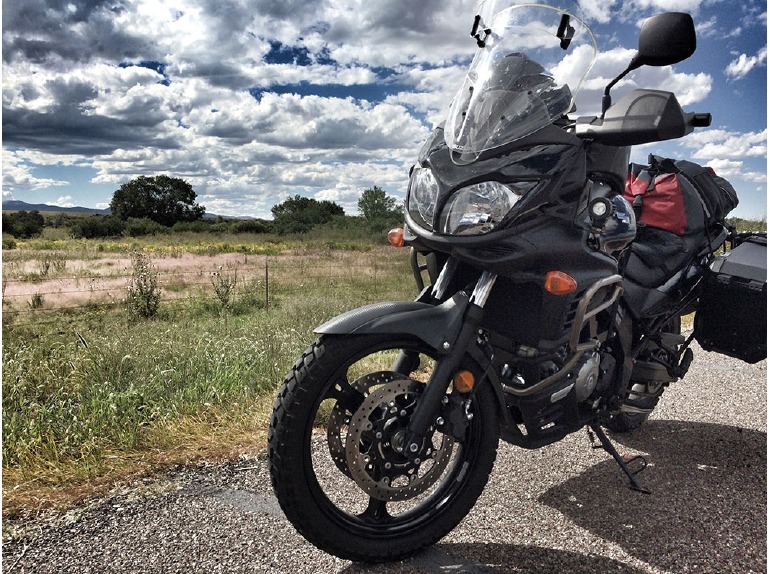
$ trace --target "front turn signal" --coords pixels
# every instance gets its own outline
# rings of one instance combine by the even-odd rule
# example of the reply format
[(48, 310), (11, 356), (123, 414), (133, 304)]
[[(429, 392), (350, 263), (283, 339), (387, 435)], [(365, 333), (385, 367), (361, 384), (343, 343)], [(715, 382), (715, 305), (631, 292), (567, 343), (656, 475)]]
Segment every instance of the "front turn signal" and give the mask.
[(546, 274), (544, 286), (545, 290), (554, 295), (565, 295), (576, 291), (577, 287), (577, 283), (575, 279), (566, 273), (559, 271), (551, 271)]
[(404, 233), (403, 228), (394, 228), (388, 232), (387, 239), (390, 244), (395, 247), (402, 247), (405, 245), (404, 238)]

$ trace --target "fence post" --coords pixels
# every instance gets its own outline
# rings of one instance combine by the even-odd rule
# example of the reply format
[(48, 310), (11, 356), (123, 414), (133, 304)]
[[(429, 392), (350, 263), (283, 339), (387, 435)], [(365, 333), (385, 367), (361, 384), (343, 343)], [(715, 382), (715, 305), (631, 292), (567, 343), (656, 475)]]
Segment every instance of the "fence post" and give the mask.
[(269, 312), (269, 266), (268, 262), (269, 258), (267, 255), (265, 258), (265, 310)]

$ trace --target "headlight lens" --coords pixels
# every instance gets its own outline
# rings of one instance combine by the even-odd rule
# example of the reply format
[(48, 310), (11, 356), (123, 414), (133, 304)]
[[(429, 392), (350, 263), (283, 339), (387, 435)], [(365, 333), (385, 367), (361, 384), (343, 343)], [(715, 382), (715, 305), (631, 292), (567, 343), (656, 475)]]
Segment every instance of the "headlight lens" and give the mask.
[(432, 229), (439, 189), (438, 183), (429, 168), (415, 167), (411, 174), (407, 205), (410, 216), (417, 222), (430, 229)]
[(451, 235), (479, 235), (487, 233), (494, 229), (511, 210), (519, 200), (523, 194), (502, 183), (491, 181), (472, 185), (461, 189), (454, 194), (442, 211), (439, 221), (439, 229), (441, 233)]

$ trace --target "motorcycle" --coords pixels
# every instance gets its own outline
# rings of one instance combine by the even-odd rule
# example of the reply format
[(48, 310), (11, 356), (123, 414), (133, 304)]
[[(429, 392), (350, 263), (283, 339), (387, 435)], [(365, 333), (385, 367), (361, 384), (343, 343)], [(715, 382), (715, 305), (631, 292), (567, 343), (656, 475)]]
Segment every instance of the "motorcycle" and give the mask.
[(625, 196), (630, 146), (681, 137), (710, 123), (710, 114), (684, 113), (672, 93), (637, 88), (613, 104), (610, 90), (623, 76), (642, 66), (667, 66), (686, 59), (696, 50), (693, 19), (685, 13), (662, 13), (647, 20), (640, 30), (638, 51), (628, 68), (605, 89), (601, 116), (573, 118), (575, 96), (598, 54), (591, 28), (574, 12), (545, 1), (520, 5), (490, 0), (481, 4), (470, 33), (479, 47), (445, 121), (427, 141), (410, 173), (402, 240), (409, 246), (420, 294), (415, 301), (378, 303), (343, 313), (315, 329), (319, 337), (302, 355), (286, 377), (275, 403), (267, 442), (272, 484), (285, 515), (305, 538), (327, 552), (353, 561), (375, 562), (401, 559), (433, 544), (453, 529), (472, 508), (490, 476), (499, 439), (527, 449), (541, 448), (585, 427), (618, 463), (634, 489), (646, 492), (635, 475), (647, 465), (643, 457), (629, 461), (620, 456), (602, 427), (621, 432), (637, 428), (652, 412), (667, 385), (685, 375), (694, 354), (682, 333), (680, 317), (695, 310), (717, 248), (731, 235), (720, 221), (677, 247), (672, 270), (651, 279), (656, 270), (641, 264), (631, 248), (640, 233), (634, 206)]

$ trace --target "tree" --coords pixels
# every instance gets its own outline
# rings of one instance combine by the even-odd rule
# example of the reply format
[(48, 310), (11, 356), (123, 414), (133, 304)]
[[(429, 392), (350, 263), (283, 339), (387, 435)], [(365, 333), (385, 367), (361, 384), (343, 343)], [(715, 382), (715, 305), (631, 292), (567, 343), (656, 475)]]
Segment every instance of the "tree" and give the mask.
[(28, 211), (20, 211), (6, 214), (2, 213), (2, 227), (3, 231), (12, 235), (16, 238), (29, 238), (41, 233), (45, 224), (45, 220), (38, 210)]
[(386, 194), (386, 192), (377, 186), (364, 190), (358, 201), (358, 207), (359, 211), (367, 221), (371, 222), (388, 219), (403, 217), (403, 208), (397, 204), (397, 199)]
[(337, 216), (344, 216), (344, 209), (335, 203), (327, 200), (320, 201), (296, 195), (292, 198), (289, 198), (282, 203), (275, 206), (271, 209), (274, 218), (273, 223), (273, 231), (280, 234), (291, 233), (305, 233), (316, 225), (325, 223)]
[(123, 220), (131, 218), (147, 218), (160, 224), (169, 227), (180, 221), (194, 221), (202, 218), (206, 209), (195, 202), (197, 196), (191, 185), (182, 179), (169, 177), (165, 174), (153, 177), (140, 176), (124, 184), (114, 193), (110, 206), (112, 214)]

